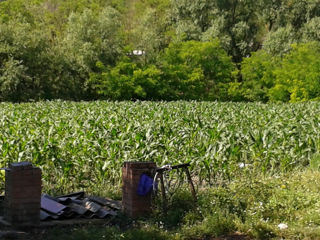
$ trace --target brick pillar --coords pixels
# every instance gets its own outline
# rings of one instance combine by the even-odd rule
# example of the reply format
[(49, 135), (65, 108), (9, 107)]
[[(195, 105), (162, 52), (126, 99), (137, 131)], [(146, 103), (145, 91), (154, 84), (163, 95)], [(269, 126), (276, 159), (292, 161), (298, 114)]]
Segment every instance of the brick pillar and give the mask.
[(6, 169), (5, 178), (5, 199), (4, 203), (5, 207), (4, 218), (14, 226), (35, 226), (39, 225), (40, 219), (40, 211), (41, 189), (41, 170), (28, 162), (11, 163), (8, 169)]
[(125, 162), (122, 171), (123, 190), (122, 195), (122, 206), (124, 213), (133, 218), (146, 215), (151, 212), (151, 194), (144, 196), (140, 196), (137, 194), (137, 190), (140, 178), (141, 175), (145, 173), (153, 177), (154, 171), (156, 168), (156, 164), (152, 162)]

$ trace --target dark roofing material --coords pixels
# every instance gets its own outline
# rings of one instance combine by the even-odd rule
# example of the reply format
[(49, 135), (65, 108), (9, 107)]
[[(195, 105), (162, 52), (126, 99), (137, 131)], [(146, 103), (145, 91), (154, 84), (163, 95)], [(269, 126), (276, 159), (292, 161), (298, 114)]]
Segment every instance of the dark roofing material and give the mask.
[(42, 195), (41, 198), (41, 208), (46, 211), (53, 214), (58, 215), (64, 214), (63, 213), (63, 209), (64, 211), (67, 207), (63, 205), (58, 202), (53, 200), (47, 195)]
[(101, 219), (106, 218), (109, 216), (117, 216), (117, 211), (121, 209), (121, 202), (103, 198), (95, 196), (85, 197), (85, 192), (77, 192), (79, 193), (74, 193), (57, 197), (53, 197), (45, 194), (42, 195), (41, 200), (41, 206), (40, 217), (41, 221), (60, 219), (81, 218), (99, 218)]

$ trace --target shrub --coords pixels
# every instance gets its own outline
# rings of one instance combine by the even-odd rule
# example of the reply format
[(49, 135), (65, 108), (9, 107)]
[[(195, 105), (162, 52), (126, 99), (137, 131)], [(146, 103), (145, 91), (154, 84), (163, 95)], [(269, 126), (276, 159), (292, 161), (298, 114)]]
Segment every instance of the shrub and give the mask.
[(166, 50), (162, 58), (164, 77), (175, 90), (175, 94), (174, 98), (179, 99), (203, 99), (207, 100), (224, 99), (224, 85), (232, 81), (232, 73), (235, 69), (230, 57), (227, 54), (222, 48), (218, 40), (214, 40), (209, 42), (188, 41), (186, 42), (172, 43)]
[(267, 96), (268, 91), (274, 84), (274, 78), (273, 71), (278, 61), (277, 57), (273, 57), (265, 51), (261, 50), (252, 54), (252, 56), (243, 60), (241, 67), (242, 80), (243, 80), (241, 87), (241, 93), (245, 100), (250, 101), (257, 101), (268, 102), (268, 94)]
[(308, 43), (296, 45), (292, 45), (292, 51), (284, 56), (280, 66), (277, 67), (274, 72), (275, 76), (275, 86), (269, 90), (269, 94), (270, 100), (277, 101), (286, 101), (295, 102), (316, 99), (320, 98), (320, 61), (319, 57), (320, 51), (320, 45), (317, 41)]

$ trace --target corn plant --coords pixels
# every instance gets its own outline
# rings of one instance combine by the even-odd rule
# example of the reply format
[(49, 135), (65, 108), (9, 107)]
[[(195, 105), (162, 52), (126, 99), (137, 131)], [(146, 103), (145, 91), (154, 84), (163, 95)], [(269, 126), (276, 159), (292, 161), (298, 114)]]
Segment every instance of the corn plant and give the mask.
[[(29, 161), (42, 169), (44, 188), (48, 190), (64, 191), (107, 186), (118, 186), (121, 180), (121, 166), (124, 161), (154, 161), (159, 165), (191, 162), (192, 171), (199, 181), (214, 184), (217, 179), (231, 179), (238, 174), (249, 170), (270, 173), (289, 170), (308, 165), (310, 160), (320, 149), (320, 103), (278, 104), (201, 102), (110, 102), (106, 101), (82, 102), (55, 101), (17, 104), (0, 103), (0, 167), (6, 167), (10, 162)], [(0, 176), (3, 178), (3, 171)]]

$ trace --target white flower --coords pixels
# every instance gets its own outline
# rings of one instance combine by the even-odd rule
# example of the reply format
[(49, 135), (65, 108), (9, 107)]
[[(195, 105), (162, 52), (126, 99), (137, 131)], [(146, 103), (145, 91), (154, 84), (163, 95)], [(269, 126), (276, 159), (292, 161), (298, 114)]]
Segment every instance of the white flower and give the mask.
[(244, 163), (240, 163), (239, 166), (241, 168), (245, 167), (245, 164)]
[(280, 230), (287, 229), (288, 227), (288, 225), (284, 223), (280, 223), (278, 226)]

